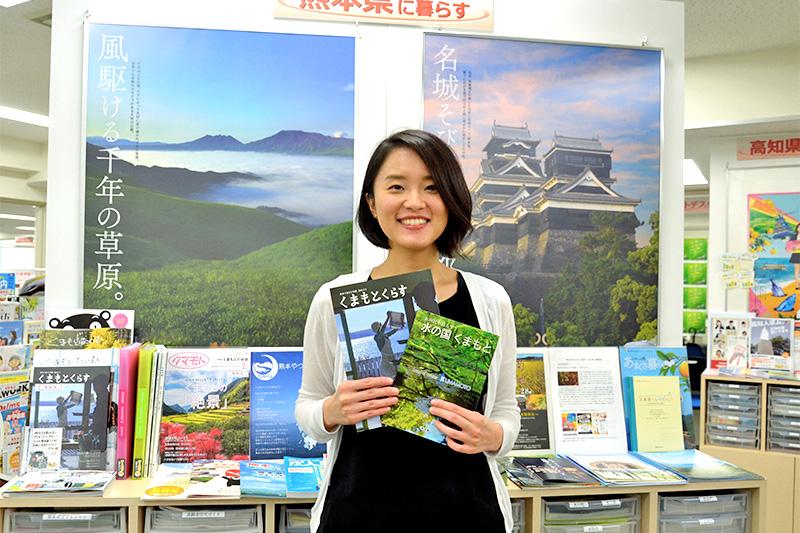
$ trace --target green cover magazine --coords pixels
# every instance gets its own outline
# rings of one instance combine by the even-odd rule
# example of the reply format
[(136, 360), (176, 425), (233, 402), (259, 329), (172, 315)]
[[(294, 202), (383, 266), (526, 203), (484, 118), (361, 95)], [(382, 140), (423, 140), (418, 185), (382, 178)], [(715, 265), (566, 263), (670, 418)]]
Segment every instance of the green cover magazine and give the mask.
[(429, 412), (431, 401), (437, 397), (469, 409), (476, 409), (499, 338), (493, 334), (422, 310), (418, 310), (394, 383), (400, 390), (398, 403), (382, 418), (383, 425), (397, 428), (446, 445), (446, 437), (434, 425), (435, 418)]

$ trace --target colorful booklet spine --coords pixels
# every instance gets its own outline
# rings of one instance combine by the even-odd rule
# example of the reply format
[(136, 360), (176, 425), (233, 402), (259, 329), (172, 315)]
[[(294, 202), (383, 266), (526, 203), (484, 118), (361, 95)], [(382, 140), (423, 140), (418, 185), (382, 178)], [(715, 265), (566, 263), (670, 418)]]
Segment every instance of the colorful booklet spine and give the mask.
[(118, 410), (117, 448), (116, 467), (118, 480), (126, 478), (131, 474), (133, 447), (133, 433), (135, 413), (139, 352), (142, 343), (134, 343), (120, 350)]
[(137, 377), (136, 402), (134, 427), (133, 440), (134, 438), (132, 477), (136, 479), (144, 478), (144, 462), (147, 438), (147, 430), (149, 415), (149, 406), (152, 363), (156, 348), (156, 344), (148, 343), (139, 348), (139, 363)]
[(147, 433), (148, 439), (146, 446), (145, 461), (145, 472), (147, 477), (152, 477), (160, 464), (159, 455), (159, 444), (161, 425), (161, 419), (163, 395), (165, 365), (167, 356), (165, 347), (159, 344), (154, 360), (152, 372), (150, 407), (150, 414)]

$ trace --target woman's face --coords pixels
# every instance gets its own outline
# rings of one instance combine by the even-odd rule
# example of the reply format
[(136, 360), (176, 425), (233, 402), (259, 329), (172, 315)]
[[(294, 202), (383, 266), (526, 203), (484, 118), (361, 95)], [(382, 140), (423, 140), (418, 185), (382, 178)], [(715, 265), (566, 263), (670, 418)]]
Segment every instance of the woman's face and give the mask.
[(447, 226), (448, 216), (447, 207), (438, 192), (428, 169), (419, 156), (409, 148), (399, 147), (391, 152), (380, 168), (374, 182), (372, 196), (367, 195), (367, 201), (381, 228), (387, 237), (391, 249), (426, 250), (435, 246), (436, 241)]

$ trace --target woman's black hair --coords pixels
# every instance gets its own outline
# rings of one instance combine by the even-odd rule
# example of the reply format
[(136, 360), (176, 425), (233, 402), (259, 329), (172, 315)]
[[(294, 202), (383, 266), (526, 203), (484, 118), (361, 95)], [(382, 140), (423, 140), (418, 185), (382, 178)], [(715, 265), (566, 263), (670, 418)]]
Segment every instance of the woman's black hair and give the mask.
[(374, 183), (380, 169), (391, 152), (397, 148), (405, 147), (417, 154), (428, 169), (448, 212), (448, 224), (436, 242), (439, 253), (450, 258), (456, 255), (463, 239), (472, 231), (471, 213), (472, 209), (472, 199), (464, 178), (463, 172), (456, 156), (451, 147), (435, 135), (422, 130), (408, 129), (393, 134), (379, 143), (373, 152), (366, 170), (356, 216), (356, 220), (361, 231), (372, 244), (385, 249), (389, 248), (388, 239), (370, 209), (367, 197), (374, 197)]

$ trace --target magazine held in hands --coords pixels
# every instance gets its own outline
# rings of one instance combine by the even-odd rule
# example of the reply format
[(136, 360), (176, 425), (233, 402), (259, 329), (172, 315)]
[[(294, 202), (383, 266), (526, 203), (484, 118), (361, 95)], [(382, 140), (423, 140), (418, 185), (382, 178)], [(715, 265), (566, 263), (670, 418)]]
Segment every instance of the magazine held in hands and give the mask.
[[(333, 288), (331, 294), (345, 371), (348, 379), (384, 376), (395, 378), (417, 311), (422, 310), (438, 313), (431, 270), (425, 270)], [(374, 417), (355, 425), (358, 431), (381, 427), (381, 417)]]
[(434, 426), (435, 418), (429, 412), (432, 400), (438, 398), (471, 410), (477, 407), (499, 339), (497, 335), (420, 309), (417, 314), (407, 345), (398, 369), (395, 385), (400, 390), (398, 401), (382, 419), (383, 425), (397, 428), (446, 445), (446, 436)]

